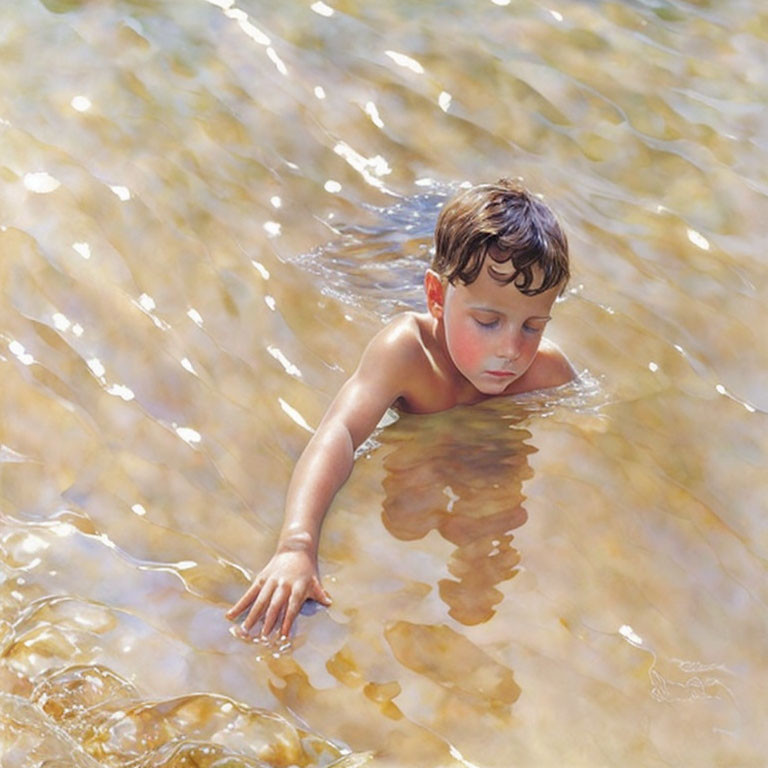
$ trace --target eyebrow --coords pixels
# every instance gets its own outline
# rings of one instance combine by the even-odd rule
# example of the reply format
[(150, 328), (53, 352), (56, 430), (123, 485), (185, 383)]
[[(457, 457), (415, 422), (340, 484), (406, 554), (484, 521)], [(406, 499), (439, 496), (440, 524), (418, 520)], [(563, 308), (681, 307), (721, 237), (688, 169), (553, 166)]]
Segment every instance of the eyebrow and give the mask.
[[(469, 307), (469, 309), (477, 311), (487, 312), (506, 316), (506, 313), (496, 309), (485, 306), (479, 305), (473, 305)], [(526, 319), (531, 320), (541, 320), (548, 321), (552, 319), (551, 316), (531, 316)]]

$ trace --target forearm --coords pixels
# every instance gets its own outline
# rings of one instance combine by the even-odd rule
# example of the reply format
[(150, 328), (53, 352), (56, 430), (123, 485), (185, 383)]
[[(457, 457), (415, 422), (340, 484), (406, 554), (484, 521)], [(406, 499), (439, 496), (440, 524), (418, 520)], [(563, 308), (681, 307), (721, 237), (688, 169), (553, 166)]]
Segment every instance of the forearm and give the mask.
[(404, 315), (405, 320), (387, 326), (369, 343), (356, 370), (340, 389), (294, 468), (286, 497), (284, 522), (278, 540), (276, 553), (255, 577), (246, 591), (226, 614), (232, 619), (247, 609), (247, 615), (242, 624), (243, 631), (248, 632), (263, 618), (262, 634), (269, 635), (282, 614), (281, 632), (287, 634), (305, 600), (310, 598), (328, 606), (331, 598), (321, 585), (317, 564), (317, 555), (322, 522), (337, 492), (351, 472), (354, 461), (354, 450), (375, 428), (388, 406), (402, 394), (402, 383), (413, 368), (416, 341), (412, 321)]
[(354, 444), (349, 432), (342, 424), (333, 423), (322, 426), (312, 438), (299, 459), (292, 475), (286, 498), (285, 517), (278, 541), (277, 551), (304, 550), (316, 558), (322, 522), (336, 493), (350, 475), (354, 460)]

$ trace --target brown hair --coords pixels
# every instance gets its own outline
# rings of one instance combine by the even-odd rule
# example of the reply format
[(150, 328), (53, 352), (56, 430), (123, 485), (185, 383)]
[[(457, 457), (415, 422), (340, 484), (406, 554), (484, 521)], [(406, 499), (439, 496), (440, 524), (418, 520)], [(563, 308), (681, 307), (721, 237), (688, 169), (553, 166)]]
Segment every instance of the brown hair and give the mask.
[[(518, 183), (507, 179), (501, 179), (494, 184), (479, 185), (463, 191), (446, 203), (439, 215), (435, 232), (435, 253), (430, 267), (453, 284), (457, 280), (466, 285), (476, 280), (488, 254), (498, 264), (510, 261), (515, 269), (510, 273), (497, 271), (490, 264), (488, 273), (501, 284), (513, 283), (525, 295), (536, 295), (559, 285), (564, 288), (570, 276), (567, 239), (551, 209)], [(533, 288), (534, 267), (541, 271), (541, 284)]]

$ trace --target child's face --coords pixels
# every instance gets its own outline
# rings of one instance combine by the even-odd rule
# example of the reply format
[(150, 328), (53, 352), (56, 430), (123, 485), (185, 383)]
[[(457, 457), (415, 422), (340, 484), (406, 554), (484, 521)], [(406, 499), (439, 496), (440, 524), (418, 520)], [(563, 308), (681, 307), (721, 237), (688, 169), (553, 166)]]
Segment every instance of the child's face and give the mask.
[[(522, 294), (512, 283), (505, 285), (493, 280), (485, 264), (476, 281), (468, 285), (446, 285), (442, 312), (447, 350), (456, 368), (483, 394), (500, 394), (515, 380), (523, 375), (534, 360), (554, 303), (559, 291), (559, 285), (533, 297)], [(497, 268), (511, 268), (511, 264), (493, 265)]]

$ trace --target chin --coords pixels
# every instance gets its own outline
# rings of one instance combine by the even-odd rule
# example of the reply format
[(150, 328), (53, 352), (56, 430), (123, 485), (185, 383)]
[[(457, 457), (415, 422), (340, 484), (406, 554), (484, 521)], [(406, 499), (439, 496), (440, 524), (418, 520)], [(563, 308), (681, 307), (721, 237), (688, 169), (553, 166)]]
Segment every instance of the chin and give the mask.
[(502, 394), (517, 377), (511, 377), (498, 380), (498, 383), (484, 381), (482, 382), (475, 382), (476, 389), (483, 394), (490, 395), (497, 395)]

